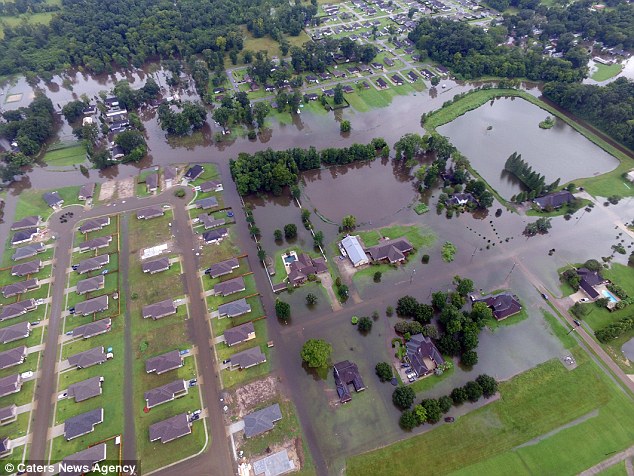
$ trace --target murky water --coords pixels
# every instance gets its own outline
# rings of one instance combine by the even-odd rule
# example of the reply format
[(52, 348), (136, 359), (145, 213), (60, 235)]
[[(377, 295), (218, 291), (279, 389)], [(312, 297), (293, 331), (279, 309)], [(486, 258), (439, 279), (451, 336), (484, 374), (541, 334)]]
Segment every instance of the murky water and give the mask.
[(549, 130), (539, 129), (538, 124), (548, 116), (547, 112), (532, 104), (519, 98), (501, 98), (467, 113), (448, 124), (437, 128), (439, 132), (447, 137), (468, 158), (475, 169), (506, 199), (522, 190), (518, 182), (503, 171), (505, 161), (514, 152), (518, 152), (539, 173), (545, 176), (548, 183), (560, 177), (562, 183), (582, 177), (589, 177), (610, 171), (618, 166), (618, 160), (607, 153), (560, 120)]

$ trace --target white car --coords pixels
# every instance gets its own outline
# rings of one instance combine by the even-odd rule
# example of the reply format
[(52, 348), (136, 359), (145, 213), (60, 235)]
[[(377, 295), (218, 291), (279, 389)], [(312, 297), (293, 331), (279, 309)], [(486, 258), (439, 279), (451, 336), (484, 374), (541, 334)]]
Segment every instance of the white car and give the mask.
[(65, 392), (58, 395), (58, 400), (61, 400), (67, 398), (68, 395), (67, 392)]
[(34, 376), (34, 372), (32, 371), (25, 371), (27, 372), (23, 372), (20, 376), (23, 380), (26, 379), (32, 378)]

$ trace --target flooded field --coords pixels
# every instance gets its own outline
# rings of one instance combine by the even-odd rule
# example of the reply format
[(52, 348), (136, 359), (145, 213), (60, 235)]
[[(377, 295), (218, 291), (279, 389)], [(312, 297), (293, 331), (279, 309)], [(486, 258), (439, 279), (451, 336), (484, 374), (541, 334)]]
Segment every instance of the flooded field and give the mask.
[(539, 129), (538, 124), (548, 116), (547, 112), (524, 100), (517, 98), (501, 98), (467, 113), (453, 121), (438, 128), (438, 132), (448, 137), (453, 144), (469, 159), (472, 165), (492, 187), (496, 189), (503, 197), (509, 198), (522, 190), (518, 181), (503, 171), (505, 161), (513, 152), (517, 152), (539, 173), (545, 176), (548, 183), (560, 178), (563, 183), (582, 177), (590, 177), (613, 170), (618, 164), (618, 160), (607, 153), (562, 121), (558, 120), (552, 129)]

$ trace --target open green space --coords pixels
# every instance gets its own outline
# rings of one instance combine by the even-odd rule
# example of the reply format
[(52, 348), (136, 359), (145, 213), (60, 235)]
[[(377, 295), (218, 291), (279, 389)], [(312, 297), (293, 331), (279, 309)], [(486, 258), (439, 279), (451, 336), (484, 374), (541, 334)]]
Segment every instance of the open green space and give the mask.
[(54, 13), (52, 12), (43, 12), (37, 13), (24, 14), (17, 16), (0, 16), (0, 39), (4, 37), (4, 31), (3, 24), (9, 26), (14, 27), (19, 25), (23, 23), (30, 24), (48, 24), (52, 18)]
[(218, 295), (211, 295), (206, 297), (209, 310), (217, 310), (219, 305), (239, 299), (248, 297), (253, 295), (257, 293), (257, 290), (254, 276), (251, 273), (250, 275), (242, 276), (245, 284), (245, 289), (244, 291), (232, 294), (225, 297)]
[[(264, 345), (259, 345), (266, 358), (266, 362), (260, 364), (243, 370), (230, 370), (226, 369), (221, 371), (221, 377), (224, 388), (230, 388), (239, 384), (244, 384), (256, 379), (261, 378), (271, 371), (270, 352), (271, 349)], [(249, 344), (246, 348), (255, 347)]]
[(625, 476), (628, 474), (626, 468), (626, 464), (624, 460), (611, 466), (607, 468), (599, 473), (602, 476)]
[(396, 225), (392, 226), (373, 230), (358, 232), (366, 247), (378, 245), (380, 238), (388, 238), (392, 240), (405, 237), (411, 243), (414, 248), (418, 249), (422, 247), (430, 247), (436, 242), (436, 236), (429, 228), (421, 227), (417, 225)]
[(212, 264), (226, 260), (241, 254), (240, 250), (233, 240), (234, 232), (233, 227), (228, 227), (229, 234), (219, 244), (202, 244), (202, 248), (200, 251), (200, 260), (199, 262), (207, 267)]
[(39, 280), (43, 280), (48, 278), (51, 276), (52, 268), (51, 264), (45, 266), (37, 273), (31, 275), (25, 276), (15, 276), (11, 275), (10, 267), (4, 269), (0, 271), (0, 288), (8, 284), (14, 283), (28, 279), (35, 278)]
[(68, 166), (85, 163), (86, 159), (86, 149), (84, 145), (75, 144), (73, 145), (57, 148), (52, 148), (47, 151), (43, 158), (44, 162), (52, 166)]
[(130, 215), (129, 220), (129, 238), (130, 252), (134, 253), (143, 249), (158, 245), (166, 242), (171, 239), (171, 230), (169, 225), (173, 220), (173, 211), (166, 209), (164, 216), (146, 220), (138, 220), (135, 214)]
[(623, 68), (621, 64), (617, 63), (609, 65), (604, 65), (596, 62), (595, 66), (596, 68), (592, 74), (590, 79), (600, 82), (605, 81), (619, 74)]
[[(28, 216), (41, 216), (44, 221), (54, 212), (46, 203), (41, 196), (46, 191), (31, 189), (22, 191), (18, 198), (14, 219), (16, 221)], [(64, 201), (63, 206), (65, 207), (72, 204), (76, 204), (80, 203), (78, 199), (79, 186), (73, 186), (54, 189), (48, 191), (57, 191), (59, 195)]]

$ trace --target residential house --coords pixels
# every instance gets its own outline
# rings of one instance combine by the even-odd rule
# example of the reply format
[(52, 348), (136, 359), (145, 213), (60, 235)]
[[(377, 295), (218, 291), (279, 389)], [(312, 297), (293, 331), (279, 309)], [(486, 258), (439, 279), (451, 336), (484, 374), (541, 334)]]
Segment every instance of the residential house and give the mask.
[(204, 171), (204, 168), (200, 165), (197, 164), (189, 168), (185, 174), (184, 179), (188, 182), (196, 180)]
[(447, 206), (464, 206), (470, 203), (478, 204), (478, 203), (474, 196), (470, 193), (455, 193), (450, 195), (446, 202), (445, 202)]
[(332, 89), (324, 89), (323, 91), (323, 95), (325, 95), (327, 97), (334, 97), (334, 90)]
[(391, 264), (405, 261), (406, 257), (406, 254), (412, 251), (413, 247), (409, 241), (405, 238), (401, 238), (397, 239), (384, 241), (378, 245), (371, 247), (366, 250), (367, 253), (373, 261), (381, 261), (386, 260)]
[(350, 66), (352, 67), (348, 67), (347, 70), (350, 74), (356, 74), (360, 72), (360, 70), (359, 68), (355, 66)]
[(79, 232), (86, 234), (91, 232), (98, 231), (102, 229), (110, 224), (110, 216), (102, 217), (86, 220), (79, 228)]
[(142, 314), (143, 318), (151, 318), (155, 320), (162, 318), (166, 316), (174, 314), (177, 312), (177, 308), (175, 304), (173, 299), (169, 299), (145, 306), (142, 309)]
[(221, 182), (217, 181), (206, 181), (200, 185), (200, 190), (202, 193), (215, 192), (221, 192), (224, 190), (223, 185)]
[(341, 242), (341, 247), (345, 253), (351, 261), (354, 267), (357, 267), (369, 263), (368, 258), (364, 250), (359, 241), (359, 237), (355, 236), (347, 235)]
[(4, 344), (25, 338), (29, 337), (31, 330), (31, 326), (29, 322), (22, 322), (17, 324), (16, 324), (2, 328), (0, 328), (0, 343)]
[(227, 346), (231, 346), (243, 343), (253, 339), (255, 339), (256, 335), (253, 323), (252, 322), (248, 322), (232, 328), (226, 329), (223, 335)]
[(29, 245), (16, 249), (12, 257), (12, 261), (18, 261), (23, 259), (30, 258), (36, 255), (45, 251), (45, 246), (41, 243), (36, 243)]
[(592, 271), (586, 268), (580, 268), (576, 270), (577, 274), (580, 278), (579, 287), (590, 299), (595, 300), (601, 296), (599, 292), (594, 287), (605, 284), (609, 282), (608, 280), (604, 279), (602, 275), (597, 271)]
[(83, 274), (100, 269), (109, 263), (109, 256), (110, 255), (106, 254), (101, 255), (83, 260), (77, 265), (74, 266), (74, 270), (79, 274)]
[(70, 366), (74, 366), (80, 369), (86, 368), (90, 367), (94, 365), (101, 364), (107, 360), (107, 356), (104, 352), (103, 346), (99, 346), (77, 354), (68, 357), (68, 362)]
[(144, 273), (149, 273), (150, 275), (168, 270), (170, 267), (170, 261), (168, 257), (164, 257), (157, 259), (146, 262), (142, 264), (142, 269)]
[(41, 270), (42, 266), (42, 262), (39, 260), (34, 260), (29, 262), (18, 264), (11, 268), (11, 275), (21, 277), (26, 276), (37, 273)]
[(180, 397), (187, 395), (188, 391), (187, 381), (180, 379), (167, 384), (150, 390), (144, 393), (144, 398), (146, 401), (146, 408), (152, 408), (161, 404), (166, 403)]
[(372, 68), (376, 69), (377, 70), (384, 70), (384, 68), (383, 64), (376, 62), (372, 62), (371, 64)]
[(107, 310), (109, 306), (108, 295), (103, 295), (84, 301), (80, 302), (75, 305), (75, 311), (76, 315), (86, 316)]
[(195, 207), (199, 209), (204, 209), (202, 210), (214, 208), (219, 206), (218, 202), (216, 198), (212, 196), (213, 197), (209, 197), (198, 200), (195, 203)]
[(85, 107), (83, 111), (83, 115), (88, 116), (90, 116), (94, 115), (97, 111), (97, 109), (95, 105), (89, 105)]
[(156, 375), (160, 375), (169, 371), (182, 367), (183, 364), (183, 360), (182, 356), (178, 350), (169, 352), (147, 359), (145, 363), (146, 372), (150, 373), (154, 372)]
[(160, 207), (151, 207), (144, 209), (137, 211), (137, 219), (142, 219), (146, 220), (162, 216), (164, 215), (164, 210)]
[(246, 300), (246, 297), (238, 300), (223, 304), (218, 306), (218, 312), (219, 318), (227, 317), (231, 318), (235, 317), (251, 312), (251, 307)]
[(218, 228), (207, 231), (202, 234), (203, 239), (206, 244), (213, 244), (220, 243), (224, 238), (228, 236), (228, 228)]
[(385, 57), (384, 60), (385, 65), (389, 67), (395, 66), (393, 65), (395, 64), (394, 60), (388, 57)]
[(314, 93), (308, 93), (304, 95), (304, 99), (307, 101), (314, 101), (318, 99), (319, 98), (318, 94)]
[(248, 414), (244, 418), (244, 432), (246, 438), (251, 438), (267, 432), (274, 428), (274, 423), (282, 419), (282, 414), (279, 404), (275, 404), (258, 411)]
[(390, 79), (397, 85), (401, 85), (404, 83), (402, 78), (399, 75), (395, 74), (390, 77)]
[(198, 216), (199, 221), (203, 224), (205, 230), (211, 229), (225, 224), (226, 222), (225, 218), (218, 219), (214, 219), (213, 216), (204, 213)]
[(191, 423), (187, 413), (183, 413), (167, 419), (154, 424), (149, 427), (149, 438), (151, 442), (159, 440), (163, 443), (167, 443), (181, 437), (191, 433)]
[(102, 274), (97, 276), (78, 281), (76, 287), (76, 294), (80, 295), (95, 291), (103, 288), (105, 284), (105, 278)]
[(307, 281), (309, 276), (312, 274), (316, 275), (317, 274), (328, 272), (328, 269), (323, 258), (317, 258), (313, 259), (308, 255), (302, 252), (289, 266), (289, 271), (288, 276), (289, 282), (295, 286), (302, 284)]
[(259, 346), (239, 352), (231, 356), (231, 369), (237, 368), (243, 370), (260, 364), (266, 362), (266, 356), (261, 350)]
[(67, 419), (64, 423), (64, 436), (68, 442), (69, 441), (75, 438), (85, 435), (94, 431), (95, 425), (102, 423), (104, 416), (104, 408), (98, 408)]
[(421, 334), (414, 334), (406, 344), (407, 357), (412, 369), (416, 372), (417, 376), (420, 377), (427, 375), (434, 371), (436, 367), (444, 363), (444, 360), (431, 339)]
[(4, 298), (7, 298), (22, 294), (28, 291), (39, 288), (39, 284), (38, 279), (34, 278), (14, 283), (7, 285), (2, 288), (2, 294)]
[(86, 449), (73, 454), (63, 459), (63, 470), (58, 474), (61, 476), (80, 476), (84, 473), (79, 468), (85, 466), (92, 468), (96, 464), (106, 460), (106, 443), (99, 443)]
[(72, 330), (72, 337), (82, 337), (83, 339), (87, 339), (110, 331), (111, 327), (111, 318), (106, 318), (91, 322), (77, 327)]
[(408, 79), (412, 82), (416, 82), (419, 78), (419, 76), (413, 71), (411, 71), (407, 73), (407, 75)]
[(352, 398), (348, 386), (352, 384), (356, 392), (362, 391), (366, 388), (360, 375), (357, 365), (347, 360), (336, 363), (333, 370), (337, 392), (341, 403), (349, 402)]
[(117, 145), (118, 146), (113, 147), (111, 152), (112, 156), (112, 160), (116, 161), (121, 159), (126, 156), (125, 155), (125, 151), (121, 146)]
[(20, 391), (22, 386), (22, 377), (18, 374), (14, 374), (0, 379), (0, 398)]
[(15, 303), (7, 304), (3, 306), (0, 312), (0, 322), (20, 316), (37, 308), (36, 300), (32, 299), (29, 299), (21, 301)]
[(102, 248), (108, 247), (112, 241), (112, 236), (108, 235), (108, 236), (99, 237), (82, 242), (79, 245), (79, 252), (93, 251)]
[(13, 366), (18, 365), (24, 362), (28, 354), (28, 350), (26, 346), (20, 346), (0, 353), (0, 371)]
[(314, 83), (318, 83), (318, 79), (316, 76), (308, 75), (305, 78), (306, 82), (309, 84)]
[(12, 444), (12, 440), (7, 437), (0, 437), (0, 458), (6, 457), (7, 456), (11, 454), (13, 450)]
[(118, 98), (111, 96), (112, 97), (107, 97), (104, 101), (104, 105), (106, 106), (108, 110), (115, 110), (119, 109), (120, 106)]
[(16, 232), (12, 238), (11, 242), (13, 246), (33, 241), (37, 237), (39, 233), (39, 228), (32, 228), (28, 229), (21, 230)]
[(386, 89), (388, 86), (387, 82), (382, 78), (378, 78), (376, 81), (376, 83), (379, 89)]
[(6, 407), (0, 408), (0, 426), (4, 426), (17, 420), (17, 407), (14, 403)]
[(498, 294), (485, 296), (479, 299), (475, 299), (475, 302), (484, 302), (492, 309), (494, 318), (499, 321), (507, 318), (518, 313), (522, 310), (522, 307), (517, 296), (506, 292)]
[(536, 198), (532, 201), (542, 210), (549, 209), (557, 209), (564, 205), (574, 201), (574, 195), (566, 190), (550, 193), (541, 197)]
[(233, 270), (239, 268), (240, 264), (238, 258), (230, 258), (230, 259), (217, 263), (213, 264), (212, 266), (205, 270), (205, 274), (209, 274), (210, 278), (215, 278), (226, 275), (231, 274)]
[(95, 183), (89, 183), (84, 185), (80, 188), (80, 190), (78, 196), (79, 201), (84, 201), (92, 199), (94, 194), (95, 187)]
[(344, 85), (342, 88), (342, 91), (347, 94), (354, 92), (354, 90), (352, 86), (348, 85)]
[(214, 286), (214, 295), (220, 295), (225, 297), (232, 294), (244, 291), (246, 288), (243, 277), (240, 276), (236, 278), (219, 283)]
[(167, 188), (171, 188), (175, 184), (175, 180), (177, 176), (177, 172), (178, 173), (176, 168), (172, 166), (166, 166), (163, 170), (163, 176), (166, 189)]
[(157, 173), (151, 173), (147, 175), (145, 179), (146, 187), (147, 192), (151, 193), (156, 191), (158, 188), (158, 180), (159, 178)]
[(36, 228), (42, 224), (41, 217), (39, 216), (29, 216), (24, 218), (13, 223), (11, 227), (11, 231), (16, 231), (24, 229)]
[(54, 192), (45, 192), (42, 196), (43, 200), (47, 203), (47, 205), (55, 210), (60, 208), (63, 205), (64, 201), (55, 190)]
[(102, 384), (104, 381), (104, 376), (97, 376), (72, 384), (67, 388), (66, 392), (69, 399), (74, 399), (76, 403), (84, 401), (102, 394)]

